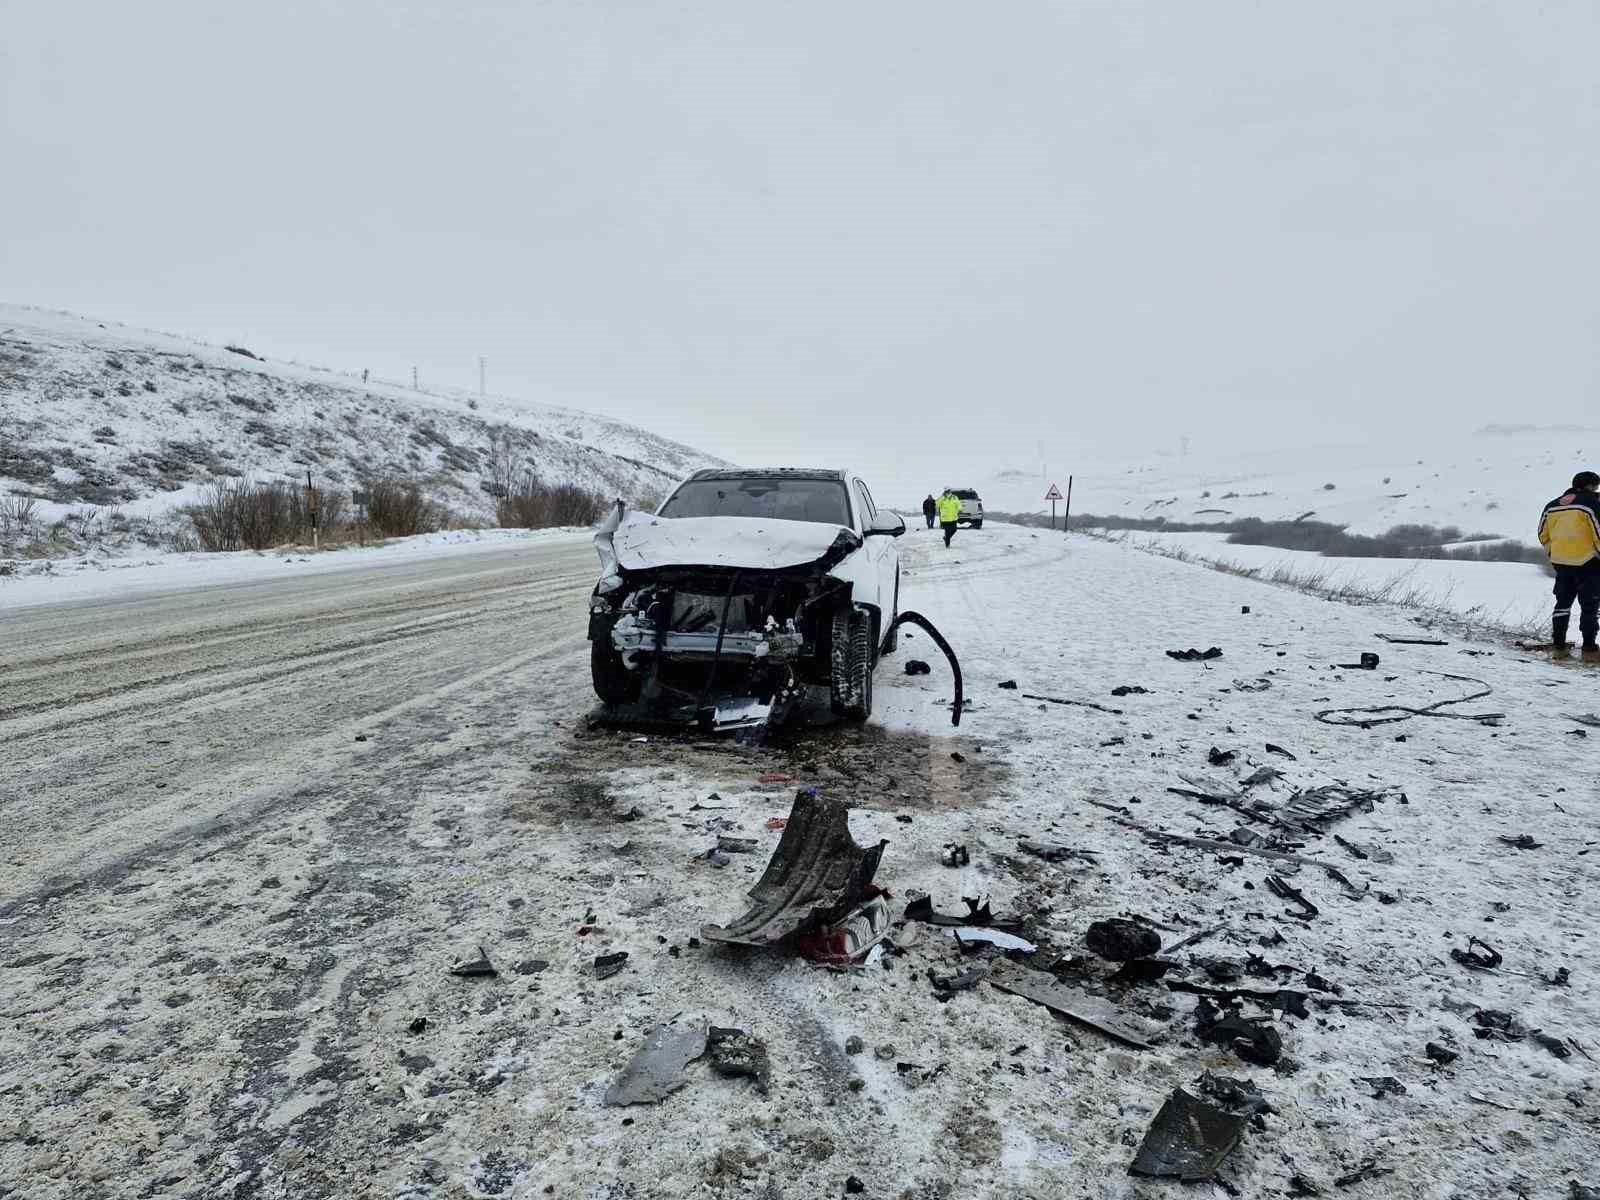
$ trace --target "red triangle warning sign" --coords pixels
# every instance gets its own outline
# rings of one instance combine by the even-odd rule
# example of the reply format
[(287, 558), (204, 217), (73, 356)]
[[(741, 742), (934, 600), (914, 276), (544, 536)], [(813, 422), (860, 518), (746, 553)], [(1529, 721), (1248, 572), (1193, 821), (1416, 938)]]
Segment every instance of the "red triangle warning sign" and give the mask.
[(1062, 494), (1056, 484), (1052, 483), (1044, 498), (1047, 501), (1059, 501), (1063, 499)]

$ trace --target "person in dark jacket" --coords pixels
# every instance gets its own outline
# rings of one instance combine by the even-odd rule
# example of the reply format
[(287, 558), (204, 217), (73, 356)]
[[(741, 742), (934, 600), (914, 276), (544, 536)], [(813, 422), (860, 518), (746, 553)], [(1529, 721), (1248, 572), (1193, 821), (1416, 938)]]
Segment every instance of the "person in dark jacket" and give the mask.
[(1571, 655), (1567, 637), (1573, 601), (1580, 605), (1580, 631), (1583, 641), (1582, 650), (1585, 660), (1600, 660), (1600, 646), (1596, 639), (1600, 629), (1600, 474), (1585, 470), (1574, 477), (1571, 489), (1544, 506), (1538, 530), (1539, 541), (1546, 549), (1556, 573), (1555, 604), (1552, 620), (1552, 649), (1557, 658)]
[(930, 493), (922, 503), (922, 510), (928, 529), (933, 529), (935, 525), (937, 516), (937, 503)]

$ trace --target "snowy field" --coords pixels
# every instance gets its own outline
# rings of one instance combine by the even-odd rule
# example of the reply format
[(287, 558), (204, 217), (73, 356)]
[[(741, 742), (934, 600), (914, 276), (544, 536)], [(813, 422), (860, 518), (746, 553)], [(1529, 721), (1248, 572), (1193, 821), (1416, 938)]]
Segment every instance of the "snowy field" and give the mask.
[(1551, 611), (1553, 576), (1537, 564), (1410, 559), (1325, 557), (1313, 552), (1284, 550), (1272, 547), (1228, 544), (1226, 534), (1196, 533), (1128, 533), (1128, 545), (1189, 553), (1204, 561), (1244, 566), (1268, 573), (1282, 567), (1298, 575), (1325, 574), (1329, 588), (1347, 584), (1373, 589), (1392, 586), (1395, 593), (1411, 595), (1419, 603), (1463, 619), (1510, 628), (1547, 623)]
[(1600, 469), (1600, 428), (1501, 428), (1471, 433), (1446, 431), (1417, 444), (1380, 442), (1364, 445), (1286, 446), (1255, 453), (1208, 452), (1187, 457), (1171, 454), (1126, 460), (1111, 455), (1047, 470), (1014, 468), (954, 482), (976, 488), (992, 511), (1049, 513), (1050, 505), (1042, 499), (1051, 481), (1066, 489), (1068, 470), (1074, 471), (1074, 513), (1208, 523), (1253, 517), (1265, 520), (1291, 520), (1309, 514), (1319, 521), (1348, 526), (1351, 533), (1377, 535), (1398, 524), (1457, 525), (1467, 534), (1486, 533), (1532, 544), (1542, 505), (1562, 491), (1578, 469)]
[[(960, 652), (971, 709), (951, 728), (949, 670), (918, 631), (879, 667), (876, 716), (865, 726), (796, 730), (758, 746), (593, 723), (582, 622), (593, 556), (569, 540), (188, 594), (189, 602), (109, 598), (0, 613), (0, 862), (0, 1194), (30, 1197), (808, 1197), (846, 1194), (899, 1198), (1260, 1196), (1563, 1197), (1571, 1179), (1597, 1185), (1597, 798), (1591, 731), (1568, 718), (1595, 710), (1595, 674), (1490, 645), (1390, 646), (1376, 635), (1416, 632), (1406, 611), (1344, 606), (1085, 538), (992, 525), (945, 548), (925, 530), (904, 537), (904, 606), (928, 614)], [(1150, 1044), (1135, 1050), (984, 982), (941, 1003), (929, 978), (974, 965), (936, 927), (903, 924), (904, 952), (842, 974), (775, 952), (727, 953), (693, 941), (701, 926), (739, 913), (801, 785), (848, 801), (857, 842), (888, 841), (879, 876), (898, 918), (920, 893), (948, 912), (972, 895), (1023, 921), (1032, 965), (1093, 996)], [(1251, 1079), (1271, 1104), (1209, 1185), (1129, 1178), (1126, 1167), (1163, 1099), (1207, 1070)], [(605, 1108), (604, 1092), (651, 1026), (699, 1019), (747, 1030), (770, 1048), (771, 1093), (690, 1065), (685, 1088), (653, 1106)], [(1282, 1041), (1275, 1067), (1196, 1038), (1196, 996), (1173, 985), (1304, 992), (1305, 1017), (1243, 1001)], [(1084, 947), (1090, 921), (1136, 915), (1177, 951), (1166, 979), (1125, 986)], [(1320, 834), (1295, 836), (1304, 865), (1233, 846), (1270, 836), (1295, 793), (1335, 783), (1376, 794)], [(1326, 709), (1439, 706), (1436, 713), (1368, 727), (1318, 720)], [(704, 856), (722, 833), (758, 842), (719, 869)], [(499, 976), (461, 979), (449, 967), (481, 945)], [(1456, 962), (1475, 936), (1504, 957), (1496, 970)], [(1478, 1036), (1482, 1010), (1514, 1014), (1513, 1038)], [(1051, 862), (1022, 849), (1024, 838), (1078, 852)], [(620, 974), (597, 978), (596, 955), (627, 951)], [(1255, 777), (1231, 808), (1167, 790), (1226, 795)], [(1176, 662), (1165, 650), (1214, 647), (1220, 660)], [(1365, 650), (1383, 654), (1379, 671), (1341, 669)], [(966, 845), (971, 865), (943, 866), (947, 843)], [(1272, 878), (1300, 892), (1317, 912), (1273, 892)]]

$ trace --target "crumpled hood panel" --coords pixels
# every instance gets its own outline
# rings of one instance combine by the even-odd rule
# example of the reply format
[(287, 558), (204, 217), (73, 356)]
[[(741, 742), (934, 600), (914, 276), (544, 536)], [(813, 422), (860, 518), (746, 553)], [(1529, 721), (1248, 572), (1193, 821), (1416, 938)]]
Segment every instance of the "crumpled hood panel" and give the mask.
[(845, 553), (862, 545), (860, 536), (840, 525), (746, 517), (659, 518), (651, 514), (629, 513), (616, 530), (612, 541), (618, 562), (624, 570), (644, 570), (675, 566), (693, 566), (777, 570), (815, 563), (829, 555), (841, 537), (849, 540)]

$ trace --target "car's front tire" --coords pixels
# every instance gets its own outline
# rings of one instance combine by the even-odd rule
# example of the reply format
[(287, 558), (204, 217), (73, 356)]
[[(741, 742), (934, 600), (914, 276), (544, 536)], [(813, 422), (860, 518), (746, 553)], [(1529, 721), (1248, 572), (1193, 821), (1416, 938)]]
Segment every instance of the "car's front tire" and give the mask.
[(627, 669), (620, 654), (604, 640), (596, 639), (591, 642), (591, 671), (594, 690), (601, 701), (610, 706), (616, 706), (631, 703), (638, 699), (641, 688), (641, 681), (638, 674)]
[(870, 717), (873, 704), (872, 677), (874, 662), (873, 648), (874, 624), (871, 612), (865, 608), (853, 607), (835, 612), (832, 624), (830, 687), (831, 706), (834, 713), (848, 720), (863, 721)]

